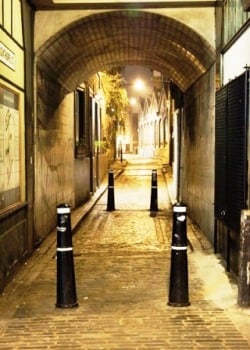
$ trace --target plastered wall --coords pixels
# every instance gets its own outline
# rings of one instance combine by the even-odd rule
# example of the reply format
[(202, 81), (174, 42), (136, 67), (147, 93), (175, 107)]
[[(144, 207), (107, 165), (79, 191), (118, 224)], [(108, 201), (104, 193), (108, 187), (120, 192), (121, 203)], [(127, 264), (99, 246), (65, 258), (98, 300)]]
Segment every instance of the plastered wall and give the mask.
[(38, 71), (37, 77), (37, 107), (36, 124), (35, 147), (35, 203), (34, 218), (36, 241), (43, 239), (56, 225), (56, 208), (58, 204), (65, 202), (74, 207), (75, 198), (74, 195), (74, 150), (73, 143), (74, 133), (73, 108), (74, 104), (73, 93), (65, 94), (63, 90), (55, 83), (47, 77), (40, 71)]
[(189, 215), (211, 241), (213, 241), (214, 219), (214, 167), (215, 111), (215, 66), (214, 66), (190, 88), (185, 95), (184, 104), (184, 120), (182, 132), (181, 172), (181, 193), (183, 201), (187, 204)]

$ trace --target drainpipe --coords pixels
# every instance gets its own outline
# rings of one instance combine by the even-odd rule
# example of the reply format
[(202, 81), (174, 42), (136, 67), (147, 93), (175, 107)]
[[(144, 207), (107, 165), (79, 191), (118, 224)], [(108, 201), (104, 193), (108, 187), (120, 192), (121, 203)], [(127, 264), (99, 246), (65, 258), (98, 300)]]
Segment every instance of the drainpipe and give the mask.
[(173, 170), (173, 175), (174, 185), (175, 199), (179, 202), (181, 201), (180, 188), (181, 165), (181, 137), (182, 117), (182, 109), (177, 109), (174, 113), (173, 127), (174, 137), (174, 149)]
[(183, 115), (183, 111), (182, 107), (179, 111), (177, 121), (178, 139), (178, 157), (177, 176), (177, 194), (176, 194), (178, 202), (182, 201), (181, 200), (180, 188), (180, 184), (181, 178), (180, 180), (181, 174), (181, 158), (182, 140), (181, 136), (182, 124)]

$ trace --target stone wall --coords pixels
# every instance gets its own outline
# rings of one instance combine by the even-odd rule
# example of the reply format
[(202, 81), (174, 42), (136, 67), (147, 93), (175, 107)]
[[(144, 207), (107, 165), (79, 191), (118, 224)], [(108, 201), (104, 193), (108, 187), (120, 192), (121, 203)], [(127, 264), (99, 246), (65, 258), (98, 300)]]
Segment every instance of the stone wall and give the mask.
[(73, 93), (66, 94), (61, 87), (41, 71), (38, 70), (37, 77), (37, 114), (35, 142), (35, 204), (34, 213), (35, 241), (39, 243), (56, 225), (56, 206), (64, 201), (72, 206), (75, 204), (74, 181), (74, 125), (73, 110), (74, 104)]
[(210, 241), (213, 241), (214, 221), (214, 153), (215, 127), (214, 123), (215, 119), (215, 65), (209, 71), (194, 84), (186, 93), (184, 99), (184, 123), (182, 133), (182, 143), (181, 160), (181, 190), (182, 200), (188, 205), (188, 214), (192, 219), (208, 237)]
[(11, 114), (6, 106), (7, 114), (11, 118), (5, 118), (2, 97), (1, 102), (0, 132), (1, 136), (0, 147), (0, 174), (0, 253), (0, 292), (3, 290), (9, 280), (13, 275), (19, 265), (32, 249), (33, 228), (32, 201), (33, 188), (32, 183), (32, 126), (32, 103), (33, 89), (32, 85), (33, 77), (31, 73), (32, 69), (31, 59), (33, 56), (31, 52), (33, 41), (32, 33), (33, 25), (33, 14), (27, 2), (12, 2), (1, 2), (2, 11), (1, 15), (2, 19), (0, 31), (1, 43), (3, 47), (1, 54), (6, 53), (6, 58), (0, 62), (1, 82), (1, 87), (13, 100), (11, 104)]
[(0, 254), (1, 258), (0, 271), (0, 292), (2, 291), (9, 279), (13, 274), (16, 268), (22, 259), (27, 253), (27, 209), (25, 205), (23, 205), (11, 212), (11, 210), (1, 217), (0, 228), (1, 226), (0, 245)]

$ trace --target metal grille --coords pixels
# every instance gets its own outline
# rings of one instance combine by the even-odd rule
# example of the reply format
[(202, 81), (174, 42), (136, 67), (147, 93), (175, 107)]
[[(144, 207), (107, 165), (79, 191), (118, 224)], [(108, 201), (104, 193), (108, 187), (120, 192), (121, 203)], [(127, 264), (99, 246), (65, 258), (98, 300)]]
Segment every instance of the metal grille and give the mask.
[(219, 219), (222, 218), (223, 220), (226, 212), (226, 172), (227, 156), (226, 158), (227, 150), (227, 87), (224, 87), (216, 93), (216, 111), (215, 134), (215, 217)]
[(247, 145), (246, 135), (247, 129), (245, 107), (245, 74), (228, 84), (228, 143), (227, 166), (227, 210), (226, 219), (229, 226), (238, 231), (240, 227), (240, 214), (241, 210), (246, 208), (246, 187), (247, 177), (246, 168), (247, 156), (246, 154), (247, 150), (246, 143)]
[(215, 217), (222, 220), (233, 230), (239, 231), (240, 227), (240, 214), (242, 209), (246, 208), (247, 186), (247, 131), (246, 102), (246, 82), (247, 72), (231, 82), (216, 93), (216, 121), (215, 144)]

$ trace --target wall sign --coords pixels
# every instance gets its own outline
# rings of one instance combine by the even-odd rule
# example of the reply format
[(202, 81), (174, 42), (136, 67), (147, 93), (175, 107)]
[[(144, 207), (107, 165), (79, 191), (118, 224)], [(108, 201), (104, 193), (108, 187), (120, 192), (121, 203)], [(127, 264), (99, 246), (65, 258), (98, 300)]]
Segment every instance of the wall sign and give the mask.
[(11, 51), (1, 42), (0, 43), (0, 61), (6, 65), (10, 68), (14, 70), (15, 70), (15, 54)]

